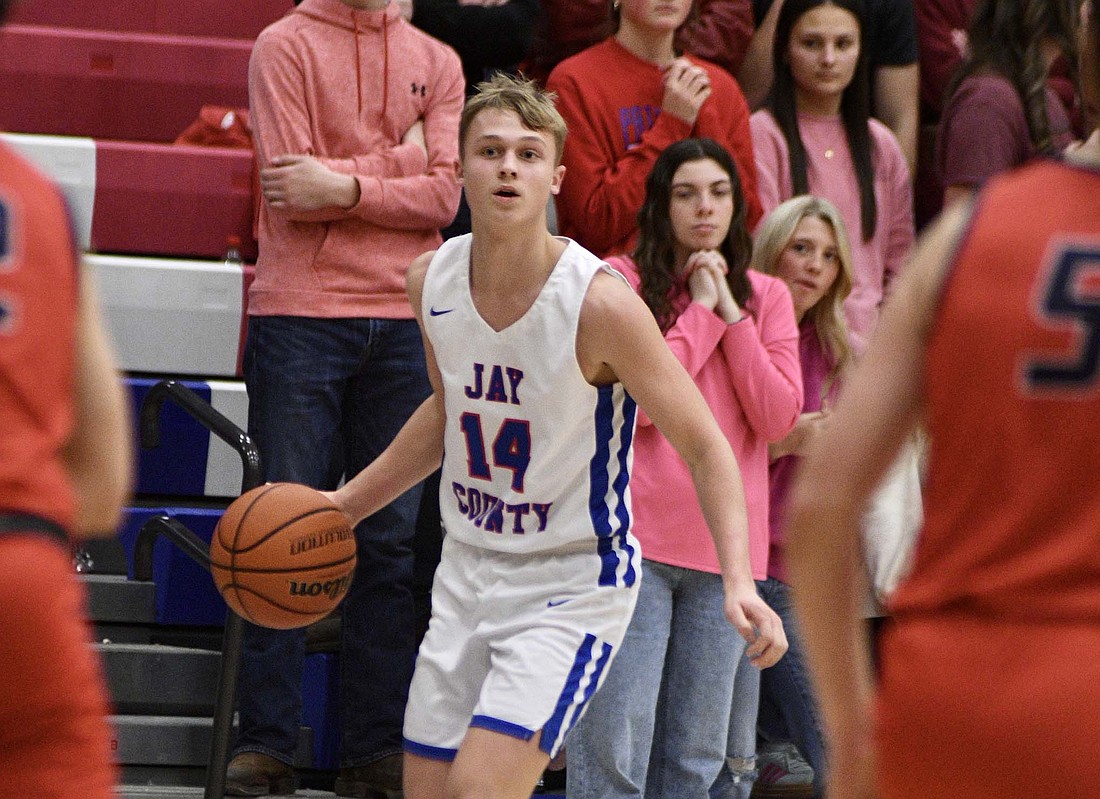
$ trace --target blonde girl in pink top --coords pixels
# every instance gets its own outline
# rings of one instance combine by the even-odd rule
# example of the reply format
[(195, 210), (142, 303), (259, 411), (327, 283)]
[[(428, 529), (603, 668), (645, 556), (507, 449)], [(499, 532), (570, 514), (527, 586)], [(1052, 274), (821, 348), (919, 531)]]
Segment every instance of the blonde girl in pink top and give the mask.
[[(791, 741), (813, 769), (814, 797), (821, 797), (825, 782), (826, 764), (820, 716), (795, 619), (784, 550), (788, 493), (804, 451), (820, 434), (838, 394), (840, 380), (854, 360), (843, 308), (852, 286), (852, 256), (846, 229), (837, 209), (829, 201), (807, 194), (785, 201), (766, 217), (755, 237), (752, 267), (783, 279), (791, 290), (800, 333), (800, 355), (804, 392), (803, 413), (790, 435), (771, 446), (769, 505), (770, 548), (767, 580), (758, 581), (758, 592), (783, 619), (790, 646), (782, 661), (761, 676), (761, 703), (758, 721), (759, 731), (774, 751), (782, 751), (782, 742)], [(770, 759), (787, 769), (781, 758), (769, 757), (766, 744), (761, 751), (761, 765), (766, 765)], [(779, 771), (762, 767), (762, 784)], [(779, 791), (783, 786), (772, 783), (767, 786)]]
[[(570, 742), (568, 778), (569, 799), (653, 796), (705, 799), (716, 780), (740, 785), (735, 795), (749, 796), (760, 676), (753, 655), (724, 616), (724, 585), (732, 576), (722, 572), (703, 514), (692, 492), (690, 470), (646, 417), (639, 413), (631, 487), (635, 534), (643, 546), (643, 579), (637, 607), (618, 657)], [(782, 281), (747, 269), (751, 251), (740, 182), (731, 156), (711, 139), (688, 139), (671, 145), (660, 155), (646, 183), (646, 199), (639, 214), (640, 240), (633, 256), (608, 260), (623, 273), (650, 307), (673, 352), (696, 382), (738, 459), (747, 503), (748, 540), (742, 543), (749, 562), (737, 565), (759, 580), (766, 576), (768, 544), (768, 443), (784, 438), (797, 421), (803, 403), (797, 329), (790, 292)], [(732, 702), (735, 708), (736, 774), (724, 766)]]

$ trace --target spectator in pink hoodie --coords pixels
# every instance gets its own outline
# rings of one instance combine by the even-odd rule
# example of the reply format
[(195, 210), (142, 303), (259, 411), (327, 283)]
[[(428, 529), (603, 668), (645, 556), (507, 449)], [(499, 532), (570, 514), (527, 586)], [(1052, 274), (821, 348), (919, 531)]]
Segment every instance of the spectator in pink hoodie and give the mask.
[[(373, 460), (430, 392), (421, 338), (404, 288), (406, 268), (417, 255), (440, 244), (439, 229), (451, 222), (459, 202), (457, 128), (465, 90), (461, 63), (453, 50), (411, 26), (387, 0), (306, 0), (260, 34), (250, 64), (250, 99), (263, 198), (259, 214), (259, 257), (249, 297), (249, 327), (243, 364), (249, 399), (249, 430), (260, 449), (267, 481), (294, 481), (329, 490)], [(401, 788), (401, 725), (415, 654), (411, 543), (420, 491), (417, 487), (357, 526), (359, 568), (344, 605), (341, 641), (342, 766), (335, 793), (348, 797), (390, 795)], [(291, 792), (297, 783), (292, 767), (299, 732), (304, 632), (270, 630), (247, 625), (240, 678), (240, 732), (227, 777), (229, 794), (251, 796)]]
[(746, 227), (746, 204), (735, 164), (727, 151), (711, 139), (687, 139), (672, 144), (659, 155), (646, 183), (645, 201), (639, 213), (640, 240), (633, 256), (608, 259), (625, 276), (653, 313), (668, 345), (693, 378), (736, 456), (744, 488), (749, 535), (734, 542), (712, 539), (701, 508), (691, 491), (691, 470), (643, 412), (638, 415), (631, 489), (636, 535), (643, 548), (642, 583), (635, 611), (618, 656), (569, 743), (568, 792), (570, 799), (627, 799), (639, 797), (748, 799), (753, 780), (760, 659), (727, 620), (728, 593), (740, 573), (762, 581), (768, 573), (768, 443), (785, 438), (800, 417), (803, 390), (798, 358), (799, 335), (790, 291), (781, 280), (747, 269), (753, 246)]

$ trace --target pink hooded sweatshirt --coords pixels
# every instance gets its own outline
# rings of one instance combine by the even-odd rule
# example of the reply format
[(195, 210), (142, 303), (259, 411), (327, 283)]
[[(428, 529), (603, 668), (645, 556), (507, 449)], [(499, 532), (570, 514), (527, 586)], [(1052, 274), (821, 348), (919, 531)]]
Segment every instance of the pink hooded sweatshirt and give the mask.
[[(418, 30), (402, 18), (395, 2), (378, 11), (355, 10), (338, 0), (306, 0), (263, 31), (255, 43), (249, 70), (250, 101), (257, 161), (261, 168), (280, 154), (310, 154), (335, 171), (356, 176), (361, 200), (349, 210), (331, 206), (308, 214), (274, 210), (262, 201), (259, 216), (259, 256), (249, 298), (249, 315), (284, 315), (329, 318), (412, 318), (412, 311), (405, 290), (405, 273), (413, 258), (441, 243), (439, 230), (453, 219), (461, 196), (456, 176), (458, 122), (464, 99), (464, 80), (459, 58), (452, 49)], [(415, 144), (402, 144), (402, 137), (419, 118), (423, 121), (428, 156)]]

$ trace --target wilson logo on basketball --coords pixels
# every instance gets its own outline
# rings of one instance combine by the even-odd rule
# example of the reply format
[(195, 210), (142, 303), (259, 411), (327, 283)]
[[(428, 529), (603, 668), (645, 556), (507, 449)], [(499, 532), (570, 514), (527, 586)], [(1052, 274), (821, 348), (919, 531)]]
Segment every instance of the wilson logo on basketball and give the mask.
[(232, 502), (222, 515), (211, 539), (210, 568), (214, 581), (230, 608), (249, 622), (275, 629), (300, 628), (328, 615), (348, 593), (356, 563), (356, 539), (346, 516), (320, 491), (295, 483), (273, 483), (254, 488)]
[(317, 532), (290, 539), (290, 556), (298, 555), (316, 549), (324, 547), (347, 540), (353, 536), (353, 532), (345, 526), (339, 528)]
[(351, 579), (350, 575), (334, 580), (307, 582), (290, 580), (290, 596), (318, 596), (323, 594), (334, 600), (346, 592), (350, 584)]

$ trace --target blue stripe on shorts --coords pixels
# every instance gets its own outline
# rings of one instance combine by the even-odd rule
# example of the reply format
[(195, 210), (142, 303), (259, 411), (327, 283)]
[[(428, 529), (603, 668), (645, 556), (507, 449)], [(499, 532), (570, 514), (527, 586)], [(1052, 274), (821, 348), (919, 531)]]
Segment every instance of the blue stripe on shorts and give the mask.
[(457, 754), (457, 749), (433, 746), (412, 741), (407, 738), (403, 738), (403, 748), (405, 752), (433, 760), (449, 762), (454, 760)]
[(485, 729), (496, 732), (528, 742), (534, 735), (535, 731), (514, 723), (486, 715), (474, 715), (469, 726)]
[[(597, 637), (587, 633), (576, 654), (573, 664), (552, 716), (544, 726), (540, 743), (540, 750), (552, 755), (559, 747), (565, 736), (575, 723), (598, 686), (600, 677), (610, 659), (612, 648), (611, 644), (598, 642)], [(574, 699), (583, 682), (585, 682), (582, 697), (579, 702)], [(591, 674), (586, 676), (586, 671), (595, 658), (595, 663)]]

